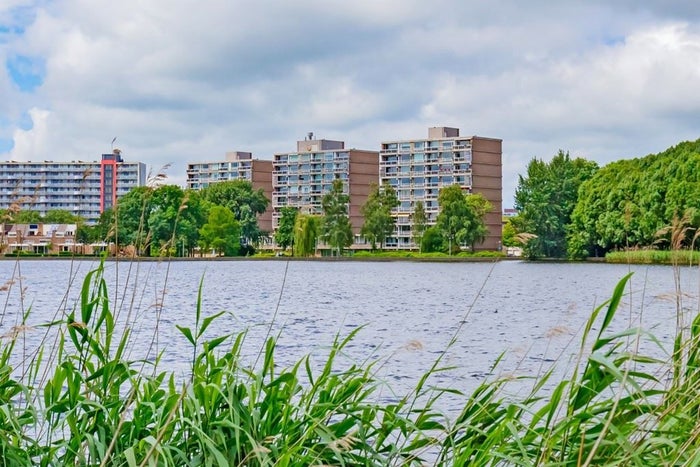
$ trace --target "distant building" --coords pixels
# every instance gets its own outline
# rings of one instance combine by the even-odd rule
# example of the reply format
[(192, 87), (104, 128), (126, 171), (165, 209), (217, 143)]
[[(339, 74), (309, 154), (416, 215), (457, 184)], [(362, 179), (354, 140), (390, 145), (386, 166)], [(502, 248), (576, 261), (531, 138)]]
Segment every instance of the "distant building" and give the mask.
[(86, 244), (79, 243), (76, 239), (77, 229), (77, 224), (40, 224), (0, 224), (0, 252), (4, 254), (26, 253), (39, 254), (57, 254), (62, 253), (83, 254), (92, 254), (106, 249), (106, 244), (102, 243)]
[(378, 152), (369, 150), (345, 149), (345, 142), (314, 138), (313, 133), (309, 133), (304, 141), (297, 141), (297, 148), (295, 152), (275, 154), (273, 160), (273, 191), (272, 195), (273, 213), (273, 229), (277, 228), (280, 216), (281, 208), (288, 206), (299, 208), (301, 212), (319, 215), (323, 214), (321, 202), (324, 195), (330, 191), (334, 180), (339, 179), (343, 181), (345, 193), (349, 195), (349, 218), (355, 235), (359, 237), (359, 232), (364, 221), (360, 209), (366, 201), (372, 183), (378, 183)]
[(513, 217), (517, 216), (518, 213), (516, 209), (512, 208), (504, 208), (503, 211), (503, 217)]
[[(244, 180), (250, 181), (254, 189), (262, 189), (266, 197), (271, 201), (272, 195), (272, 160), (266, 160), (254, 159), (251, 152), (234, 151), (226, 153), (225, 160), (191, 163), (187, 167), (187, 189), (200, 190), (214, 183), (223, 181)], [(270, 204), (268, 210), (257, 218), (261, 231), (272, 232), (272, 205)]]
[(124, 162), (118, 149), (111, 154), (103, 154), (100, 161), (87, 162), (81, 161), (62, 162), (54, 161), (33, 162), (13, 161), (0, 162), (0, 209), (25, 210), (37, 211), (42, 217), (52, 210), (66, 210), (85, 219), (87, 223), (96, 223), (102, 211), (114, 206), (117, 198), (122, 196), (134, 187), (146, 185), (146, 166), (140, 162)]
[(435, 225), (439, 211), (438, 194), (441, 188), (456, 184), (466, 193), (480, 193), (492, 204), (493, 210), (486, 215), (485, 222), (489, 232), (485, 241), (476, 248), (494, 250), (501, 247), (502, 203), (502, 140), (475, 136), (461, 137), (457, 128), (443, 127), (429, 128), (427, 138), (407, 140), (386, 141), (381, 143), (379, 178), (382, 185), (391, 185), (397, 192), (400, 205), (394, 212), (397, 224), (395, 235), (385, 241), (388, 248), (406, 249), (417, 248), (413, 241), (411, 216), (418, 200), (423, 202), (427, 216), (428, 225)]

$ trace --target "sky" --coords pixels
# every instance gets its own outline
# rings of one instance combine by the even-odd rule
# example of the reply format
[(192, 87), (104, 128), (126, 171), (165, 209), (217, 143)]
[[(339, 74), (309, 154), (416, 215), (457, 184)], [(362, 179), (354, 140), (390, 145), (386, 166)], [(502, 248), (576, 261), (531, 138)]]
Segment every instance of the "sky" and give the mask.
[(600, 163), (658, 153), (682, 141), (700, 139), (700, 1), (644, 0), (521, 1), (517, 0), (281, 0), (1, 0), (0, 9), (0, 160), (95, 160), (117, 146), (126, 160), (144, 162), (153, 174), (167, 166), (168, 182), (184, 186), (186, 163), (223, 160), (227, 151), (249, 151), (257, 158), (270, 160), (275, 153), (292, 152), (310, 130), (319, 138), (345, 141), (347, 148), (378, 150), (382, 141), (424, 138), (431, 126), (458, 127), (462, 136), (475, 135), (503, 139), (503, 207), (512, 207), (519, 176), (534, 157), (548, 161), (561, 150)]

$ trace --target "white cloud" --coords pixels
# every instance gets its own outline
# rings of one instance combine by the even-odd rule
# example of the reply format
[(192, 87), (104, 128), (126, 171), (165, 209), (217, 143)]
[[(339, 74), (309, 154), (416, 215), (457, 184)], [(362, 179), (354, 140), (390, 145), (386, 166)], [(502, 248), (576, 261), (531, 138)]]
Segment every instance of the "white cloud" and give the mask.
[[(430, 125), (460, 126), (462, 133), (504, 138), (504, 205), (509, 205), (518, 175), (532, 156), (548, 158), (561, 149), (602, 162), (660, 151), (683, 139), (697, 139), (700, 99), (695, 91), (700, 83), (699, 9), (679, 2), (645, 2), (536, 2), (438, 0), (434, 2), (394, 0), (384, 2), (304, 0), (299, 2), (205, 0), (167, 1), (40, 0), (0, 6), (0, 16), (27, 25), (25, 32), (0, 36), (0, 59), (18, 53), (45, 58), (47, 74), (43, 85), (32, 94), (19, 94), (0, 73), (1, 110), (9, 122), (0, 123), (0, 138), (15, 138), (15, 148), (3, 158), (97, 159), (116, 135), (126, 158), (141, 160), (156, 168), (172, 161), (171, 180), (182, 184), (187, 161), (219, 159), (227, 150), (247, 150), (262, 158), (292, 149), (307, 131), (360, 148), (376, 149), (382, 140), (411, 138), (425, 135)], [(28, 112), (34, 123), (32, 130), (20, 130)]]
[(17, 161), (34, 161), (51, 159), (51, 154), (61, 153), (61, 148), (51, 148), (47, 137), (48, 135), (50, 112), (42, 109), (33, 108), (28, 111), (33, 124), (32, 128), (28, 130), (16, 129), (13, 136), (14, 143), (14, 148), (11, 150), (9, 159)]

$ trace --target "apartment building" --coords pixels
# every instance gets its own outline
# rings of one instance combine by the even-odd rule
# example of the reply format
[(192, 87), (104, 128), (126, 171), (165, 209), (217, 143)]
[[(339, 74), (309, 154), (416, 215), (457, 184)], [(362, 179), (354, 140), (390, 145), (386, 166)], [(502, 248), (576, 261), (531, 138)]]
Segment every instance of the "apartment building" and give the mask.
[(486, 215), (485, 222), (489, 232), (485, 241), (476, 248), (494, 250), (501, 247), (502, 207), (502, 140), (475, 136), (461, 137), (458, 128), (444, 127), (434, 127), (428, 129), (428, 137), (419, 139), (381, 142), (379, 169), (380, 185), (389, 184), (396, 190), (400, 204), (394, 211), (397, 224), (395, 236), (386, 240), (386, 248), (408, 249), (417, 248), (413, 241), (411, 215), (417, 201), (423, 201), (429, 225), (434, 225), (439, 212), (438, 197), (439, 189), (457, 183), (466, 193), (481, 193), (493, 206), (492, 211)]
[(115, 149), (112, 154), (103, 154), (100, 161), (87, 162), (81, 161), (61, 162), (48, 160), (41, 162), (8, 161), (0, 163), (0, 209), (13, 209), (38, 211), (43, 217), (50, 210), (66, 210), (85, 219), (87, 223), (96, 223), (102, 211), (113, 206), (118, 197), (122, 196), (134, 187), (146, 185), (146, 165), (140, 162), (124, 162), (120, 150)]
[(329, 192), (335, 179), (342, 179), (345, 192), (350, 197), (349, 216), (354, 234), (358, 236), (364, 220), (360, 211), (367, 198), (372, 183), (378, 183), (379, 165), (379, 155), (377, 151), (350, 149), (346, 149), (343, 141), (315, 139), (313, 133), (309, 133), (303, 141), (297, 141), (297, 151), (289, 153), (275, 154), (273, 158), (273, 176), (272, 181), (273, 229), (277, 228), (282, 207), (290, 206), (298, 208), (303, 212), (319, 215), (323, 214), (321, 203), (323, 196)]
[[(250, 181), (254, 189), (262, 189), (266, 197), (270, 200), (272, 199), (272, 160), (266, 160), (254, 159), (251, 152), (234, 151), (226, 153), (225, 160), (193, 163), (188, 163), (186, 185), (188, 189), (200, 190), (214, 183), (241, 179)], [(268, 210), (257, 218), (261, 231), (272, 232), (272, 205), (270, 204)]]

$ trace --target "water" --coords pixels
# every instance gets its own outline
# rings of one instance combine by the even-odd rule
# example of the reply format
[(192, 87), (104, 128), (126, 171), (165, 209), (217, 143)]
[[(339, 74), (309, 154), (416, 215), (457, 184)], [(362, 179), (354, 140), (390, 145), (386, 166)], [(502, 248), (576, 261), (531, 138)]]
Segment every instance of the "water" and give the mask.
[[(629, 266), (600, 264), (534, 263), (515, 261), (480, 263), (273, 261), (194, 261), (165, 263), (106, 262), (106, 277), (120, 325), (129, 324), (134, 333), (129, 350), (131, 358), (150, 358), (162, 350), (164, 367), (185, 377), (191, 357), (191, 347), (174, 325), (193, 327), (199, 283), (202, 279), (202, 312), (205, 316), (224, 311), (207, 333), (207, 337), (248, 330), (244, 357), (253, 363), (267, 335), (279, 335), (277, 363), (286, 367), (307, 354), (320, 363), (337, 335), (343, 337), (359, 326), (364, 326), (346, 350), (346, 361), (381, 360), (378, 376), (387, 383), (381, 397), (395, 398), (410, 390), (443, 352), (442, 365), (455, 367), (430, 379), (432, 384), (468, 392), (486, 377), (499, 375), (536, 376), (556, 362), (562, 372), (571, 364), (578, 349), (580, 333), (592, 310), (610, 297), (617, 282), (630, 271), (635, 273), (613, 328), (622, 330), (631, 324), (651, 328), (667, 350), (671, 348), (677, 322), (673, 268), (663, 266)], [(18, 323), (24, 311), (31, 307), (24, 344), (28, 353), (45, 337), (40, 324), (53, 321), (76, 306), (83, 278), (97, 263), (89, 261), (0, 261), (0, 281), (15, 279), (10, 289), (0, 292), (4, 305), (0, 334), (5, 334)], [(690, 313), (697, 311), (698, 269), (681, 269), (683, 309)], [(495, 370), (490, 369), (501, 353), (504, 359)], [(527, 390), (517, 385), (514, 392)]]

